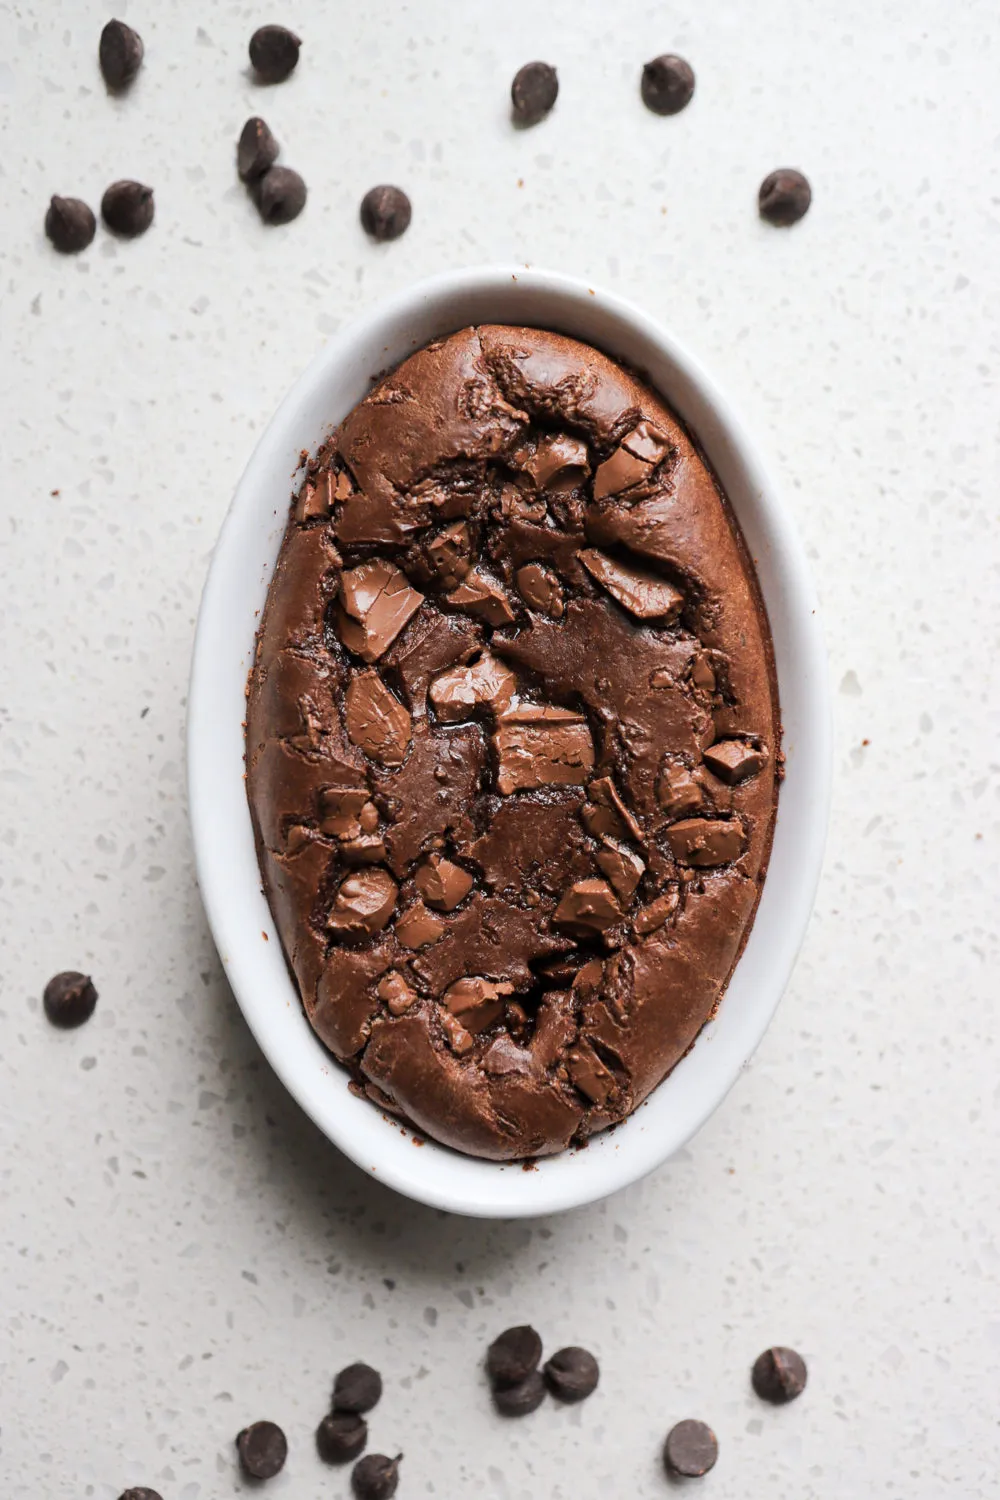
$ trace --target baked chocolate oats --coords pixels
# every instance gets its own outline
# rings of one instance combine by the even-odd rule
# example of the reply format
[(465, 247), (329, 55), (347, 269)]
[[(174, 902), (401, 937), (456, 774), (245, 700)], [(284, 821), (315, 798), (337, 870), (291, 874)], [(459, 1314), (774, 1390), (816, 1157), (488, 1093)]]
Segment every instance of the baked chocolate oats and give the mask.
[(752, 922), (771, 843), (780, 756), (777, 701), (768, 628), (752, 568), (734, 520), (706, 464), (668, 407), (633, 375), (593, 348), (545, 331), (484, 325), (427, 345), (374, 387), (318, 453), (294, 503), (262, 622), (248, 699), (248, 780), (263, 877), (282, 943), (313, 1028), (374, 1102), (450, 1146), (478, 1156), (509, 1160), (556, 1152), (629, 1114), (678, 1062), (716, 1007)]

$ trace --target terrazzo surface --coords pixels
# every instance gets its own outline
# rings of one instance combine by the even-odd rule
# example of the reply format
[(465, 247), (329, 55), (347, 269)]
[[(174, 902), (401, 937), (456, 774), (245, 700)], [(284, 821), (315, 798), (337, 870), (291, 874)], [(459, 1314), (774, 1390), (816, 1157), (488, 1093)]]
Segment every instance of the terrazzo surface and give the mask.
[[(153, 1485), (168, 1500), (215, 1500), (247, 1489), (234, 1468), (235, 1431), (263, 1415), (287, 1429), (292, 1455), (266, 1493), (280, 1500), (346, 1496), (347, 1473), (321, 1467), (310, 1438), (337, 1368), (362, 1356), (386, 1375), (371, 1446), (405, 1456), (399, 1496), (667, 1496), (658, 1450), (673, 1421), (699, 1415), (717, 1431), (722, 1455), (698, 1496), (794, 1495), (803, 1500), (990, 1495), (997, 1480), (1000, 1334), (997, 1088), (998, 688), (999, 44), (992, 5), (903, 3), (653, 5), (586, 1), (336, 6), (292, 0), (287, 12), (175, 2), (120, 11), (146, 38), (146, 66), (128, 98), (108, 99), (93, 61), (104, 9), (25, 1), (0, 5), (0, 256), (4, 512), (0, 750), (0, 1491), (13, 1500), (113, 1500), (129, 1484)], [(348, 1164), (293, 1106), (256, 1049), (221, 975), (194, 884), (182, 769), (186, 682), (199, 591), (236, 476), (285, 388), (331, 333), (386, 294), (440, 268), (525, 261), (585, 276), (637, 301), (701, 357), (740, 410), (783, 487), (807, 547), (822, 599), (838, 727), (829, 853), (810, 932), (787, 996), (751, 1068), (688, 1149), (636, 1188), (566, 1217), (507, 1225), (453, 1219), (399, 1200)], [(580, 1341), (600, 1355), (603, 1380), (590, 1402), (506, 1423), (492, 1413), (479, 1359), (491, 1335), (514, 1321), (534, 1321), (549, 1347)], [(56, 257), (40, 232), (49, 193), (78, 193), (95, 206), (106, 183), (127, 175), (155, 186), (156, 224), (131, 245), (99, 235), (82, 257)], [(262, 112), (311, 190), (304, 215), (282, 230), (260, 225), (232, 166), (239, 126)], [(299, 71), (281, 88), (258, 89), (245, 73), (246, 38), (262, 20), (284, 20), (305, 38)], [(748, 1388), (752, 1358), (774, 1341), (799, 1347), (811, 1365), (807, 1394), (786, 1410), (763, 1407)], [(664, 121), (638, 102), (639, 65), (667, 48), (690, 58), (699, 82), (689, 110)], [(557, 64), (562, 94), (551, 118), (531, 132), (510, 129), (505, 98), (514, 69), (534, 56)], [(800, 165), (815, 185), (812, 212), (787, 233), (757, 221), (757, 183), (777, 164)], [(63, 967), (91, 971), (102, 998), (87, 1028), (57, 1034), (40, 1013), (43, 982)], [(380, 180), (405, 186), (415, 204), (412, 228), (396, 245), (371, 246), (356, 223), (361, 193)]]

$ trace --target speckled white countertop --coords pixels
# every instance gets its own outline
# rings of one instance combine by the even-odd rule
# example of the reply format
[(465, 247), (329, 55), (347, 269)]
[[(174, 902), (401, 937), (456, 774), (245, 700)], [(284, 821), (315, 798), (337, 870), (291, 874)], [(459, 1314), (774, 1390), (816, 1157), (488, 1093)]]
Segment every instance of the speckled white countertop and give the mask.
[[(127, 1484), (150, 1484), (168, 1500), (221, 1500), (238, 1490), (231, 1439), (245, 1421), (269, 1415), (289, 1432), (291, 1461), (265, 1493), (288, 1500), (346, 1496), (347, 1474), (322, 1470), (310, 1443), (334, 1370), (363, 1355), (387, 1376), (371, 1446), (406, 1453), (401, 1497), (665, 1497), (658, 1448), (673, 1420), (702, 1415), (720, 1436), (720, 1463), (697, 1492), (708, 1500), (986, 1497), (997, 1483), (1000, 1340), (997, 1015), (998, 466), (1000, 37), (987, 0), (680, 4), (445, 0), (257, 7), (184, 1), (121, 7), (146, 38), (147, 65), (128, 99), (109, 101), (93, 64), (103, 7), (13, 0), (0, 13), (0, 256), (4, 509), (0, 846), (0, 1493), (12, 1500), (113, 1500)], [(816, 570), (829, 640), (838, 740), (830, 851), (812, 928), (786, 999), (751, 1069), (689, 1149), (643, 1184), (600, 1206), (551, 1221), (502, 1225), (454, 1220), (399, 1200), (347, 1164), (291, 1104), (255, 1048), (221, 976), (194, 885), (182, 772), (186, 679), (199, 590), (236, 475), (289, 381), (343, 320), (422, 274), (484, 260), (530, 261), (596, 279), (660, 316), (727, 388), (784, 485)], [(490, 1335), (520, 1319), (600, 1354), (603, 1382), (589, 1404), (506, 1424), (492, 1414), (477, 1362)], [(50, 253), (40, 226), (52, 190), (89, 199), (122, 175), (155, 185), (157, 223), (134, 245), (99, 237), (76, 261)], [(311, 189), (305, 215), (280, 231), (261, 227), (232, 168), (235, 136), (251, 112), (263, 112)], [(306, 39), (300, 68), (286, 86), (260, 91), (245, 76), (245, 41), (262, 20), (287, 21)], [(775, 1412), (749, 1394), (748, 1364), (770, 1342), (795, 1344), (811, 1363), (807, 1396)], [(638, 103), (638, 66), (667, 48), (692, 60), (699, 89), (686, 114), (663, 121)], [(509, 77), (532, 56), (557, 64), (563, 90), (554, 116), (518, 134), (505, 121)], [(789, 233), (757, 222), (755, 188), (777, 164), (801, 165), (815, 184), (812, 214)], [(62, 1035), (39, 1012), (44, 980), (63, 967), (92, 971), (102, 999), (89, 1027)], [(369, 246), (355, 220), (362, 191), (387, 179), (411, 192), (414, 224), (396, 245)]]

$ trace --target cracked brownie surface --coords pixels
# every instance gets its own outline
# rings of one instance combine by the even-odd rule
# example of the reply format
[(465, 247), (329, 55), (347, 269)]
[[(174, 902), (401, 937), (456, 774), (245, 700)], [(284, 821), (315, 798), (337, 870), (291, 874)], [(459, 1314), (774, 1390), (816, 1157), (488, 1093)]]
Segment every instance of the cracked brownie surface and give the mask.
[(428, 345), (379, 382), (314, 457), (295, 501), (270, 588), (248, 691), (248, 788), (265, 888), (290, 967), (315, 1031), (375, 1103), (460, 1151), (501, 1160), (552, 1154), (627, 1116), (670, 1071), (715, 1009), (751, 925), (771, 845), (780, 758), (778, 709), (768, 628), (752, 568), (733, 518), (706, 464), (669, 408), (633, 375), (593, 348), (542, 330), (482, 325)]

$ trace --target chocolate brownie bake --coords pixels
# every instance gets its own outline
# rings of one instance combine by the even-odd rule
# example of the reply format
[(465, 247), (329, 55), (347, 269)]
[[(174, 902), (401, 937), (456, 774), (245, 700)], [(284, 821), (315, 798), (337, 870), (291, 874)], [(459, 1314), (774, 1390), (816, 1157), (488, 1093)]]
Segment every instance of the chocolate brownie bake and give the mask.
[(500, 1160), (554, 1153), (627, 1116), (673, 1068), (715, 1010), (753, 919), (771, 843), (780, 759), (777, 700), (768, 627), (751, 565), (732, 515), (706, 463), (661, 398), (596, 349), (542, 330), (483, 325), (429, 344), (376, 384), (313, 459), (294, 503), (265, 608), (248, 695), (248, 785), (265, 888), (307, 1015), (319, 1037), (375, 1103), (457, 1150)]

